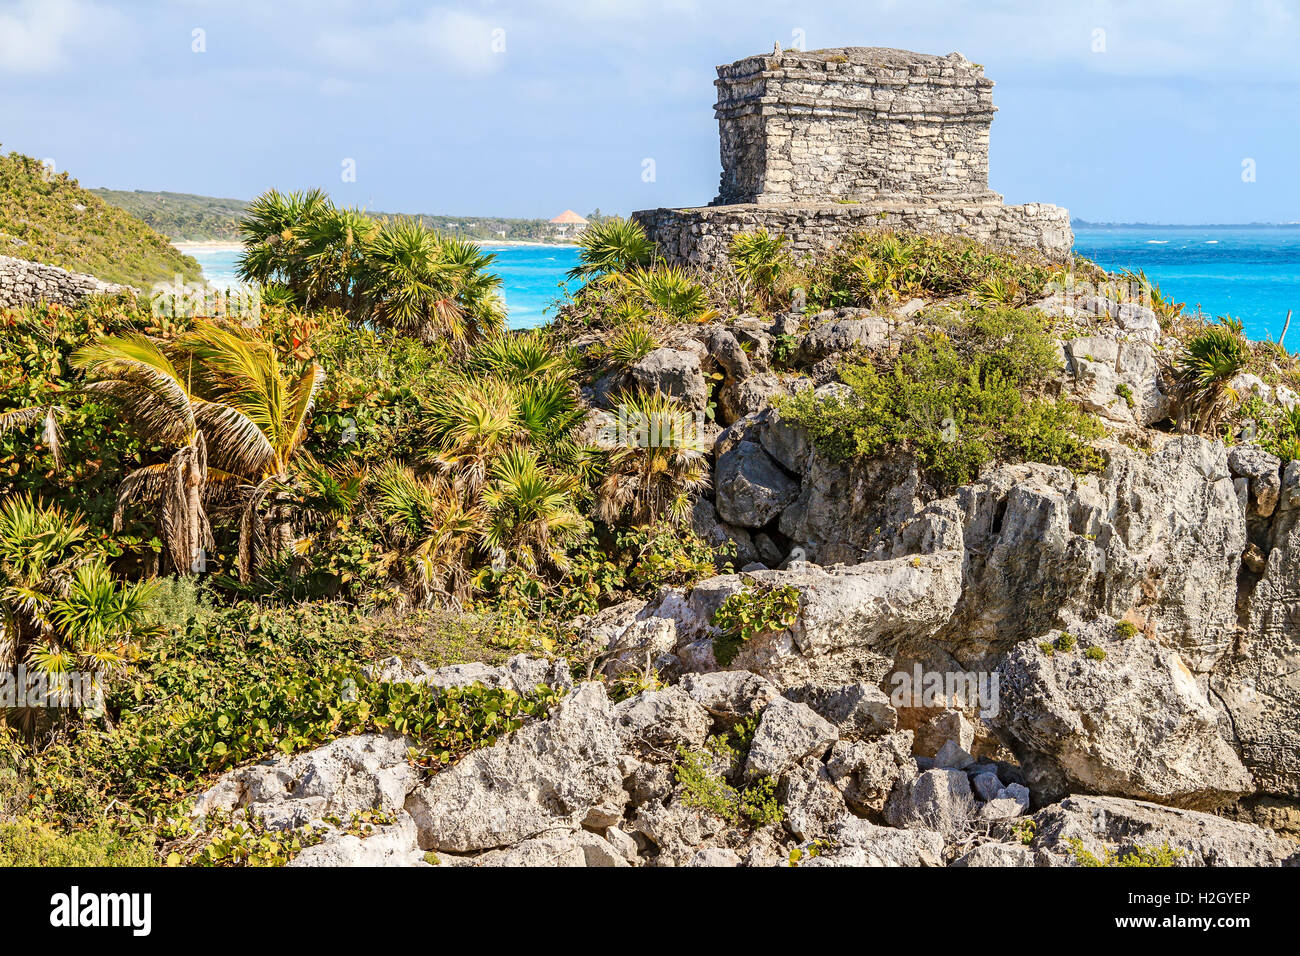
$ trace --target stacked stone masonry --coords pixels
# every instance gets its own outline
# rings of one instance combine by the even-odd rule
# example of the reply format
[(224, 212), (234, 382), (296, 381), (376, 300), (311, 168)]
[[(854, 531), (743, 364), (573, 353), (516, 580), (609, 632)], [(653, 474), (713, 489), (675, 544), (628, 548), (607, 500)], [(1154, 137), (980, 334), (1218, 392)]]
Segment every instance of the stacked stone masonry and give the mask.
[(1067, 210), (1044, 203), (1008, 207), (988, 187), (988, 144), (993, 113), (992, 86), (980, 67), (956, 53), (941, 57), (880, 48), (844, 48), (808, 52), (791, 51), (751, 57), (718, 68), (716, 115), (719, 123), (722, 170), (719, 196), (706, 208), (649, 210), (633, 213), (671, 261), (711, 267), (722, 261), (732, 234), (761, 227), (787, 235), (796, 253), (827, 249), (855, 232), (882, 227), (960, 234), (994, 244), (1026, 246), (1063, 260), (1074, 243)]
[(0, 308), (33, 304), (43, 301), (50, 304), (76, 306), (91, 296), (129, 291), (129, 287), (105, 282), (92, 276), (70, 272), (54, 266), (15, 258), (0, 256)]

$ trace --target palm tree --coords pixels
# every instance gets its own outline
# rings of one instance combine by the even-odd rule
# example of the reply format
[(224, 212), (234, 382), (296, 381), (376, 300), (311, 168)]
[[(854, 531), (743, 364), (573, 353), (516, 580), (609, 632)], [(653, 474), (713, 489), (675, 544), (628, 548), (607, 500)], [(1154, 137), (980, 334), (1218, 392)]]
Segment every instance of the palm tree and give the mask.
[(606, 472), (597, 493), (596, 513), (601, 520), (612, 525), (626, 513), (634, 525), (651, 524), (664, 518), (677, 525), (689, 517), (695, 496), (709, 485), (708, 463), (696, 425), (690, 413), (674, 399), (659, 392), (628, 392), (621, 395), (617, 403), (621, 415), (620, 430), (610, 443)]
[(149, 629), (145, 608), (154, 586), (150, 581), (123, 587), (110, 572), (102, 554), (93, 548), (90, 531), (82, 516), (25, 496), (13, 496), (0, 504), (0, 665), (8, 669), (22, 661), (47, 675), (63, 675), (78, 669), (97, 673), (120, 666)]
[(514, 447), (498, 458), (492, 465), (491, 478), (482, 494), (483, 505), (488, 514), (487, 526), (483, 534), (483, 545), (494, 553), (534, 574), (546, 563), (561, 569), (567, 565), (563, 548), (583, 526), (582, 518), (571, 505), (578, 479), (548, 469), (539, 462), (536, 452), (526, 447)]
[(139, 431), (148, 442), (178, 447), (167, 463), (144, 466), (128, 474), (119, 489), (113, 524), (114, 531), (120, 531), (126, 505), (134, 499), (151, 499), (158, 507), (157, 521), (165, 557), (176, 572), (186, 575), (197, 568), (201, 555), (214, 544), (204, 502), (210, 488), (206, 443), (198, 427), (197, 399), (168, 356), (153, 341), (138, 333), (106, 338), (75, 353), (72, 362), (94, 380), (85, 386), (86, 393), (105, 395), (134, 417)]
[(464, 277), (464, 267), (447, 258), (436, 234), (417, 220), (403, 218), (384, 222), (368, 245), (362, 286), (367, 312), (376, 324), (417, 335), (422, 341), (430, 342), (442, 338), (459, 348), (476, 333), (476, 316), (467, 316), (465, 305), (458, 297)]
[(502, 278), (486, 271), (495, 261), (495, 255), (486, 253), (477, 244), (455, 237), (439, 236), (440, 254), (459, 271), (457, 298), (462, 307), (472, 339), (477, 340), (500, 334), (505, 328), (506, 310), (501, 292)]
[(636, 268), (650, 266), (655, 256), (655, 244), (648, 238), (643, 227), (637, 221), (611, 218), (589, 226), (578, 238), (580, 263), (567, 274), (570, 279), (590, 280), (624, 273)]
[(327, 195), (319, 189), (302, 192), (285, 193), (272, 189), (254, 200), (238, 226), (245, 249), (237, 263), (237, 273), (244, 281), (264, 284), (281, 283), (287, 287), (296, 302), (305, 302), (309, 293), (308, 284), (310, 269), (303, 251), (302, 232), (309, 222), (325, 211), (333, 208)]
[(62, 431), (58, 421), (65, 413), (64, 407), (57, 405), (48, 405), (14, 409), (0, 413), (0, 437), (10, 431), (28, 427), (37, 422), (41, 422), (41, 441), (49, 448), (56, 470), (63, 466), (62, 448)]
[[(143, 499), (162, 504), (160, 519), (165, 543), (178, 570), (188, 569), (193, 551), (184, 552), (199, 535), (199, 548), (211, 547), (211, 533), (202, 503), (216, 492), (238, 486), (244, 499), (238, 561), (241, 580), (248, 580), (264, 530), (257, 510), (266, 494), (288, 477), (291, 461), (307, 437), (307, 423), (326, 372), (314, 361), (297, 370), (287, 367), (274, 345), (258, 332), (235, 325), (201, 324), (175, 341), (167, 351), (140, 335), (112, 336), (75, 354), (73, 361), (95, 379), (87, 388), (116, 398), (150, 441), (181, 446), (168, 464), (147, 466), (128, 475), (119, 494), (119, 515), (126, 502)], [(280, 513), (272, 523), (270, 549), (273, 554), (292, 540), (291, 529)]]
[(379, 225), (361, 210), (350, 208), (339, 209), (327, 205), (318, 209), (295, 230), (306, 272), (304, 306), (308, 308), (334, 308), (350, 312), (359, 309), (361, 296), (361, 282), (366, 265), (368, 244), (378, 231)]
[(459, 596), (467, 591), (473, 553), (482, 536), (486, 516), (481, 508), (466, 505), (466, 498), (446, 481), (421, 478), (410, 468), (389, 460), (371, 476), (372, 503), (399, 554), (406, 588), (427, 605), (439, 595)]

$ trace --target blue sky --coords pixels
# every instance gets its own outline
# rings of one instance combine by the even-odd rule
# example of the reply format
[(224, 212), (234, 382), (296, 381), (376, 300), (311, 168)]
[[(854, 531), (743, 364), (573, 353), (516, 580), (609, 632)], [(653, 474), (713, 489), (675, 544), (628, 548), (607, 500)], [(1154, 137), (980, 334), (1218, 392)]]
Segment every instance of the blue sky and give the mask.
[[(842, 0), (794, 3), (771, 0), (469, 0), (456, 4), (336, 0), (174, 0), (0, 0), (0, 144), (54, 162), (89, 186), (160, 189), (249, 198), (266, 188), (326, 187), (337, 200), (379, 210), (549, 217), (566, 208), (623, 212), (652, 206), (701, 204), (714, 197), (719, 169), (712, 85), (715, 65), (803, 39), (808, 48), (850, 45), (894, 46), (937, 54), (961, 51), (996, 81), (990, 180), (1009, 202), (1052, 201), (1089, 220), (1197, 222), (1300, 221), (1300, 4), (1292, 0), (1132, 0), (1125, 2), (1014, 0)], [(341, 181), (344, 160), (355, 160), (356, 182)], [(643, 180), (644, 160), (654, 160), (654, 182)], [(1254, 162), (1255, 181), (1242, 182), (1246, 160)]]

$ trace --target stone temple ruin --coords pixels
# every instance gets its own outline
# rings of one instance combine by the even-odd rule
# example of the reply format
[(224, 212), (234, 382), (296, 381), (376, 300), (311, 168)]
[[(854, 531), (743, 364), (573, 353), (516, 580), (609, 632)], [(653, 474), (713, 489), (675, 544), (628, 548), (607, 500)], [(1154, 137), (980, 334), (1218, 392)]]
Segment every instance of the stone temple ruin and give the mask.
[(722, 170), (719, 195), (708, 207), (641, 211), (633, 214), (670, 261), (711, 267), (725, 258), (732, 234), (762, 227), (787, 236), (796, 255), (832, 246), (852, 233), (880, 227), (959, 234), (990, 243), (1031, 247), (1054, 258), (1067, 259), (1074, 241), (1067, 210), (1049, 204), (1003, 205), (1001, 196), (988, 189), (988, 145), (993, 113), (992, 86), (980, 67), (956, 53), (941, 57), (883, 48), (843, 48), (806, 52), (796, 50), (749, 57), (718, 68), (716, 115), (719, 122)]

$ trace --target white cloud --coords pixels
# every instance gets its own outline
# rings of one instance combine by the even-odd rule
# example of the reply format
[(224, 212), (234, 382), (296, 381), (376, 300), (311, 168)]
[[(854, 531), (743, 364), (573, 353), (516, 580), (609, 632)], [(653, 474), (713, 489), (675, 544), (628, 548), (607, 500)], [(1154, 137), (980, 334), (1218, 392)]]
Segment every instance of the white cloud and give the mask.
[(409, 69), (436, 70), (467, 74), (481, 74), (491, 72), (502, 64), (504, 57), (493, 50), (494, 30), (504, 30), (505, 48), (508, 56), (510, 36), (508, 25), (500, 20), (450, 9), (434, 8), (418, 19), (400, 18), (378, 24), (326, 30), (318, 34), (315, 41), (317, 51), (329, 58), (334, 67), (345, 70), (350, 67), (387, 72), (401, 72)]
[(0, 71), (18, 74), (49, 72), (69, 64), (73, 51), (94, 42), (102, 42), (115, 18), (111, 13), (83, 0), (20, 0), (0, 6)]

